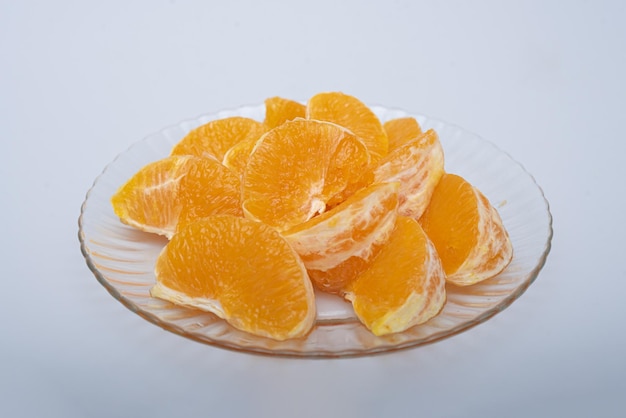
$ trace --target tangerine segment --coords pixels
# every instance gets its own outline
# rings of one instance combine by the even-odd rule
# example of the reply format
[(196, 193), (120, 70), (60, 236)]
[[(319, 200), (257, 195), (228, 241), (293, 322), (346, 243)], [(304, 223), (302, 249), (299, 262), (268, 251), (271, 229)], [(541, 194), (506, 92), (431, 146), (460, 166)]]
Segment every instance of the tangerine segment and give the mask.
[(436, 247), (440, 257), (449, 282), (458, 285), (470, 285), (497, 275), (508, 265), (512, 258), (513, 251), (511, 242), (497, 211), (480, 191), (458, 175), (446, 173), (442, 177), (435, 189), (429, 205), (420, 220), (422, 226)]
[(219, 214), (227, 214), (242, 217), (243, 213), (241, 206), (241, 182), (239, 177), (226, 167), (214, 160), (206, 158), (200, 158), (196, 164), (192, 164), (186, 175), (181, 179), (178, 200), (182, 207), (178, 222), (177, 229), (199, 218)]
[(384, 158), (374, 170), (374, 182), (380, 182), (399, 181), (401, 185), (399, 193), (400, 197), (399, 213), (404, 216), (408, 216), (418, 219), (426, 208), (436, 186), (444, 172), (444, 154), (437, 133), (432, 129), (393, 150)]
[(284, 236), (300, 256), (308, 270), (315, 285), (322, 290), (333, 293), (340, 293), (373, 258), (379, 249), (388, 239), (395, 226), (398, 204), (398, 183), (384, 183), (373, 185), (354, 194), (343, 203), (320, 215), (285, 232)]
[(398, 118), (387, 121), (382, 125), (388, 137), (389, 151), (390, 152), (407, 142), (421, 135), (422, 134), (422, 130), (417, 120), (413, 117), (405, 117), (401, 118)]
[(350, 130), (365, 143), (374, 161), (378, 160), (387, 154), (388, 150), (388, 138), (379, 119), (363, 102), (352, 96), (338, 92), (328, 92), (326, 93), (320, 93), (310, 98), (307, 104), (306, 112), (307, 118), (332, 122), (344, 127)]
[(235, 144), (243, 140), (250, 138), (258, 139), (266, 130), (265, 126), (261, 123), (255, 120), (249, 118), (235, 116), (237, 117), (229, 117), (212, 121), (195, 129), (190, 132), (172, 148), (171, 155), (193, 155), (203, 157), (211, 157), (221, 162), (226, 152)]
[(446, 301), (445, 276), (440, 260), (434, 247), (416, 220), (406, 217), (398, 217), (396, 227), (388, 242), (373, 261), (370, 267), (357, 277), (347, 290), (346, 298), (351, 301), (356, 314), (363, 324), (377, 336), (404, 331), (411, 327), (425, 322), (438, 314)]
[(258, 140), (254, 138), (248, 138), (234, 145), (225, 153), (222, 164), (230, 169), (241, 177), (243, 177), (243, 174), (247, 165), (248, 159)]
[(115, 214), (125, 223), (144, 231), (164, 235), (170, 238), (175, 232), (181, 218), (185, 222), (196, 217), (222, 213), (242, 216), (239, 178), (215, 160), (190, 156), (171, 156), (161, 160), (147, 164), (131, 177), (113, 196), (111, 200)]
[(261, 223), (227, 215), (218, 215), (197, 220), (183, 227), (163, 249), (157, 260), (155, 270), (157, 283), (151, 290), (152, 296), (214, 313), (238, 329), (258, 335), (279, 340), (304, 336), (310, 331), (316, 316), (313, 289), (302, 261), (283, 237), (274, 229)]
[(249, 157), (243, 178), (242, 195), (244, 213), (247, 218), (264, 222), (280, 231), (284, 231), (310, 219), (314, 216), (325, 211), (326, 203), (357, 180), (362, 169), (369, 164), (369, 155), (365, 146), (356, 136), (347, 130), (331, 123), (302, 119), (298, 119), (284, 123), (265, 134), (257, 143)]
[(268, 129), (274, 128), (284, 123), (284, 122), (292, 120), (296, 118), (305, 118), (306, 106), (302, 104), (292, 100), (279, 97), (273, 97), (265, 100), (265, 105), (266, 111), (264, 123)]

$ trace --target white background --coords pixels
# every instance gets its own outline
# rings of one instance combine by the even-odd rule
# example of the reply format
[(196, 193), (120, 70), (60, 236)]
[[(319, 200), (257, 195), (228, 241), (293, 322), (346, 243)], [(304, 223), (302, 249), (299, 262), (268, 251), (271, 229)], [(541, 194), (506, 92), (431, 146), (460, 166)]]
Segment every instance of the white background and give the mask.
[[(625, 215), (624, 116), (626, 109), (626, 8), (621, 1), (308, 1), (109, 1), (93, 2), (0, 0), (0, 182), (1, 188), (0, 417), (226, 416), (457, 417), (617, 417), (626, 414), (626, 321)], [(388, 355), (346, 360), (287, 360), (240, 354), (189, 341), (152, 325), (122, 306), (97, 282), (81, 257), (77, 235), (80, 206), (94, 179), (115, 156), (146, 135), (182, 119), (279, 95), (301, 100), (325, 90), (341, 90), (370, 103), (402, 108), (453, 122), (485, 137), (520, 161), (543, 188), (554, 216), (554, 244), (543, 271), (524, 295), (501, 314), (461, 335), (421, 348)]]

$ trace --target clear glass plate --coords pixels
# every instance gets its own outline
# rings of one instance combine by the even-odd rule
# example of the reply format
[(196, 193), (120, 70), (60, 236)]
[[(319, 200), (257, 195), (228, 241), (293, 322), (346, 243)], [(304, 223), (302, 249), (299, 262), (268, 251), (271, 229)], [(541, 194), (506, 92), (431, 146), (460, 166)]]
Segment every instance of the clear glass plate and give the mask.
[[(432, 343), (466, 330), (488, 319), (508, 306), (523, 293), (534, 280), (543, 266), (550, 248), (552, 233), (552, 220), (548, 204), (540, 188), (522, 166), (492, 144), (456, 126), (414, 114), (424, 129), (433, 128), (438, 132), (445, 152), (445, 167), (447, 171), (461, 175), (480, 189), (497, 208), (510, 235), (514, 250), (514, 258), (505, 271), (498, 276), (474, 286), (463, 288), (451, 285), (447, 286), (447, 302), (442, 312), (432, 320), (401, 333), (379, 337), (374, 336), (356, 318), (350, 305), (337, 297), (319, 293), (317, 298), (318, 316), (313, 330), (304, 338), (280, 342), (246, 333), (235, 329), (213, 314), (176, 306), (168, 302), (150, 297), (149, 291), (155, 282), (153, 268), (157, 256), (167, 241), (163, 238), (136, 230), (121, 223), (113, 212), (110, 199), (114, 192), (142, 166), (168, 155), (173, 145), (192, 129), (211, 120), (238, 115), (264, 120), (264, 105), (256, 105), (202, 116), (164, 129), (131, 146), (106, 167), (87, 194), (79, 220), (79, 239), (86, 262), (100, 283), (117, 299), (127, 307), (147, 320), (169, 331), (200, 342), (228, 349), (259, 354), (292, 357), (346, 357), (388, 352)], [(403, 111), (374, 106), (372, 108), (382, 121), (408, 115)]]

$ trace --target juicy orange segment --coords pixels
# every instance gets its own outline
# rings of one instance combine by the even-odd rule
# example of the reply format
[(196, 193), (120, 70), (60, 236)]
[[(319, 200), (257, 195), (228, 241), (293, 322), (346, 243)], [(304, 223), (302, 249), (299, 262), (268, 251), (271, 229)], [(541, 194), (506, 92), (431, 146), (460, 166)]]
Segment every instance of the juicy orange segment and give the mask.
[(387, 243), (373, 261), (370, 267), (357, 277), (347, 290), (346, 298), (352, 302), (354, 310), (359, 319), (376, 335), (382, 335), (404, 331), (410, 327), (425, 322), (438, 314), (444, 305), (446, 298), (444, 272), (434, 247), (416, 220), (405, 217), (399, 217), (395, 229)]
[(283, 124), (265, 134), (256, 144), (248, 160), (243, 178), (242, 195), (244, 213), (247, 218), (263, 222), (282, 231), (289, 229), (325, 211), (327, 202), (357, 180), (362, 170), (369, 162), (369, 155), (365, 146), (354, 134), (332, 123), (301, 119), (297, 119)]
[(216, 214), (229, 214), (242, 216), (239, 178), (228, 169), (212, 159), (200, 158), (192, 156), (171, 156), (144, 166), (116, 192), (112, 198), (112, 203), (115, 214), (125, 223), (141, 230), (171, 237), (175, 232), (179, 223), (185, 223), (198, 217)]
[(338, 92), (330, 92), (326, 93), (320, 93), (310, 98), (307, 104), (306, 113), (306, 118), (332, 122), (344, 127), (351, 131), (364, 142), (374, 161), (378, 160), (387, 154), (388, 150), (388, 141), (387, 136), (379, 119), (366, 105), (355, 97)]
[(225, 154), (222, 163), (242, 178), (250, 155), (259, 139), (249, 138), (239, 142), (229, 149)]
[(304, 262), (315, 285), (322, 290), (333, 293), (341, 293), (360, 271), (368, 265), (381, 247), (388, 239), (395, 226), (397, 216), (398, 198), (397, 192), (399, 187), (399, 183), (383, 183), (361, 190), (336, 207), (320, 215), (285, 232), (285, 237), (298, 253)]
[(313, 290), (304, 266), (296, 253), (277, 231), (261, 223), (226, 215), (219, 215), (200, 219), (181, 228), (159, 255), (155, 268), (157, 283), (150, 291), (153, 296), (182, 305), (209, 311), (223, 318), (233, 326), (244, 331), (278, 340), (301, 337), (309, 332), (315, 319), (315, 307)]
[(426, 208), (429, 202), (434, 189), (444, 172), (444, 154), (438, 136), (434, 130), (428, 130), (427, 132), (395, 149), (388, 155), (380, 161), (378, 166), (374, 169), (374, 182), (380, 182), (399, 181), (401, 185), (400, 190), (400, 202), (399, 213), (404, 216), (408, 216), (418, 219)]
[(266, 113), (264, 122), (268, 129), (274, 128), (288, 121), (298, 118), (305, 118), (306, 106), (302, 104), (292, 100), (279, 97), (273, 97), (265, 100)]
[(422, 134), (422, 130), (417, 120), (413, 117), (405, 117), (401, 118), (398, 118), (387, 121), (382, 125), (388, 137), (389, 151), (390, 152), (407, 142), (416, 138)]
[(198, 164), (193, 164), (185, 177), (181, 179), (178, 201), (182, 206), (177, 229), (199, 218), (219, 214), (226, 214), (243, 217), (243, 212), (241, 206), (241, 183), (239, 178), (227, 168), (215, 161), (202, 158)]
[(202, 157), (210, 157), (222, 162), (225, 153), (234, 145), (239, 142), (250, 138), (257, 139), (267, 130), (262, 123), (249, 118), (241, 117), (230, 117), (212, 121), (195, 129), (190, 132), (172, 148), (171, 155), (192, 155)]
[(459, 285), (470, 285), (497, 275), (508, 265), (512, 257), (512, 245), (498, 213), (483, 194), (460, 176), (446, 172), (442, 177), (435, 189), (429, 205), (420, 219), (420, 223), (436, 247), (440, 257), (449, 282)]

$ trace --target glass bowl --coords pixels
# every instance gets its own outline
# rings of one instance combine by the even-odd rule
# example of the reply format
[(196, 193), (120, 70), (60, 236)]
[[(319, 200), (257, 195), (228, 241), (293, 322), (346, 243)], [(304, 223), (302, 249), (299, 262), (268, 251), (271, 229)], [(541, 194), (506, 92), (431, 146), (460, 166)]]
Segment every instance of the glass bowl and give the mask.
[(378, 337), (369, 332), (357, 319), (348, 303), (337, 297), (319, 293), (316, 299), (318, 314), (314, 328), (306, 337), (280, 342), (239, 331), (213, 314), (182, 307), (151, 297), (149, 291), (155, 282), (154, 266), (157, 255), (167, 242), (165, 238), (136, 230), (121, 223), (112, 210), (110, 198), (120, 186), (145, 164), (167, 156), (173, 146), (192, 129), (209, 121), (230, 116), (247, 116), (262, 121), (264, 117), (264, 105), (256, 105), (205, 115), (168, 127), (136, 143), (110, 163), (95, 181), (82, 206), (79, 221), (79, 238), (82, 252), (89, 267), (99, 282), (118, 300), (128, 308), (145, 319), (169, 331), (199, 342), (236, 351), (276, 356), (314, 358), (332, 358), (368, 355), (416, 347), (450, 337), (483, 322), (504, 309), (520, 296), (535, 279), (543, 266), (550, 249), (552, 233), (552, 219), (546, 199), (531, 175), (518, 163), (491, 143), (454, 125), (420, 115), (413, 115), (403, 111), (376, 106), (371, 107), (382, 121), (405, 116), (415, 116), (424, 130), (432, 128), (438, 132), (444, 150), (446, 171), (460, 175), (479, 188), (498, 210), (512, 241), (515, 256), (509, 266), (498, 276), (471, 287), (447, 286), (447, 302), (441, 314), (426, 323), (396, 334)]

